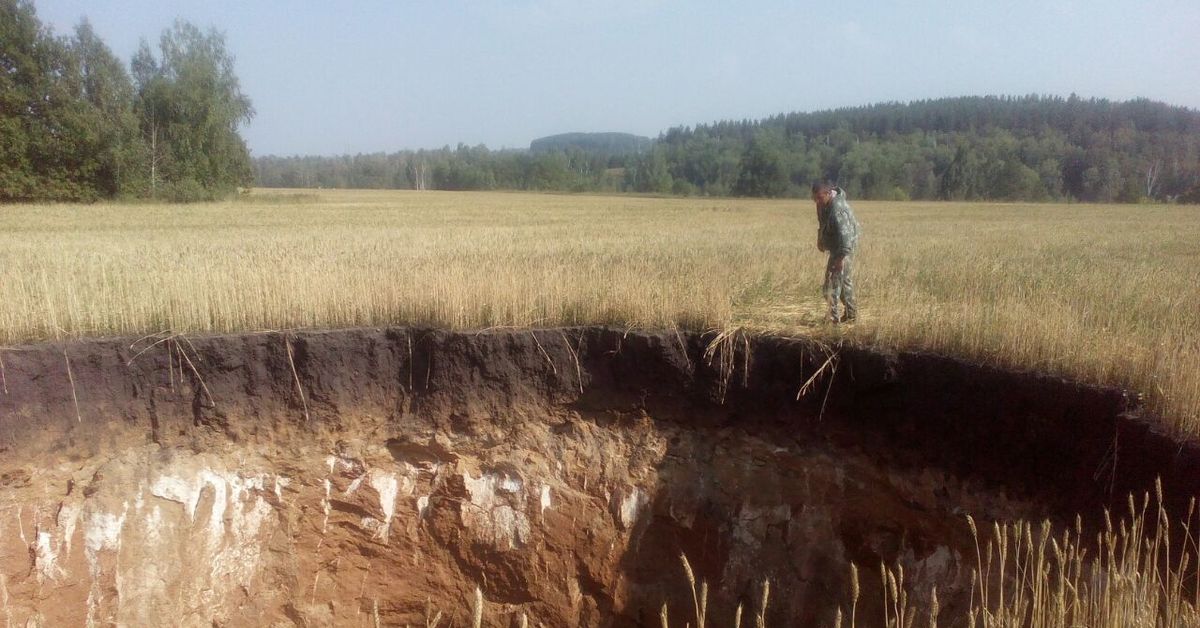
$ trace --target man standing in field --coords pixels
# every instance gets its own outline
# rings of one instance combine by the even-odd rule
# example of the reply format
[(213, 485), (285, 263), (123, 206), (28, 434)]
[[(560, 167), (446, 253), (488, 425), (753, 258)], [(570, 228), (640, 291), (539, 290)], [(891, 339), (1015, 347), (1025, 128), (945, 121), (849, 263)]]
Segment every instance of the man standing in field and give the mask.
[[(859, 236), (860, 228), (843, 190), (828, 182), (819, 182), (812, 185), (812, 197), (816, 205), (818, 224), (817, 246), (820, 251), (829, 253), (822, 292), (829, 306), (828, 319), (831, 323), (854, 322), (857, 316), (857, 309), (853, 290), (852, 269), (852, 260)], [(839, 316), (839, 301), (843, 311)]]

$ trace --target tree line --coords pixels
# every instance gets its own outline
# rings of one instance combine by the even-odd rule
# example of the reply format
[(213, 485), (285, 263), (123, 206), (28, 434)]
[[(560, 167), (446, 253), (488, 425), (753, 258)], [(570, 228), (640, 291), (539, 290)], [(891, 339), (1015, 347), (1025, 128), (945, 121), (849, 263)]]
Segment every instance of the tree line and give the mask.
[(559, 150), (491, 151), (482, 146), (331, 157), (260, 157), (254, 161), (257, 185), (271, 187), (335, 187), (470, 190), (496, 189), (629, 192), (689, 195), (773, 197), (805, 197), (814, 179), (834, 180), (856, 198), (1126, 202), (1155, 201), (1200, 202), (1200, 112), (1143, 99), (1120, 101), (1049, 96), (944, 98), (907, 103), (887, 103), (811, 113), (789, 113), (761, 120), (726, 121), (667, 130), (648, 147), (622, 153), (581, 149), (577, 143)]
[(455, 148), (335, 156), (258, 157), (254, 159), (256, 184), (262, 187), (472, 190), (490, 190), (494, 189), (556, 191), (621, 191), (626, 189), (623, 166), (627, 157), (603, 154), (575, 148), (537, 152), (507, 150), (493, 151), (482, 145), (470, 146), (460, 144)]
[(222, 34), (180, 21), (162, 33), (155, 51), (144, 39), (128, 67), (114, 55), (85, 18), (68, 36), (59, 36), (41, 23), (30, 0), (0, 0), (0, 201), (88, 201), (107, 198), (149, 197), (183, 201), (218, 198), (251, 183), (253, 174), (249, 152), (237, 129), (254, 115), (250, 100), (242, 93)]

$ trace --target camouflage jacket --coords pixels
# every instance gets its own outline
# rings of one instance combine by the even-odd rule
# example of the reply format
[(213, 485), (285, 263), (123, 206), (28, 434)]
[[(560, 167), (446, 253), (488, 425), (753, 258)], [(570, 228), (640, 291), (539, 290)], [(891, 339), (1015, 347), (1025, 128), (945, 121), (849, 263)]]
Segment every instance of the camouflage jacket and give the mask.
[(846, 198), (845, 192), (839, 187), (834, 198), (826, 207), (817, 209), (818, 229), (819, 242), (825, 250), (838, 257), (846, 256), (852, 254), (856, 247), (860, 232), (860, 226)]

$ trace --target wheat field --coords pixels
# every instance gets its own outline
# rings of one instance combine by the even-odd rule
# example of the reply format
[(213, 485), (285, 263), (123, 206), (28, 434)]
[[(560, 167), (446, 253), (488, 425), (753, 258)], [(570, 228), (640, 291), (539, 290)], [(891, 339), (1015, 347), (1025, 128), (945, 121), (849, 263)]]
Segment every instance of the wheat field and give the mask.
[(225, 203), (0, 206), (0, 345), (55, 339), (173, 331), (183, 333), (396, 324), (425, 324), (457, 328), (606, 324), (629, 327), (706, 329), (740, 327), (755, 332), (830, 336), (891, 347), (929, 349), (997, 364), (1063, 374), (1091, 382), (1122, 385), (1139, 392), (1168, 425), (1200, 435), (1200, 208), (1193, 206), (1135, 206), (854, 202), (865, 232), (855, 266), (861, 322), (837, 328), (824, 325), (820, 286), (825, 258), (815, 250), (815, 215), (811, 202), (448, 192), (262, 190)]

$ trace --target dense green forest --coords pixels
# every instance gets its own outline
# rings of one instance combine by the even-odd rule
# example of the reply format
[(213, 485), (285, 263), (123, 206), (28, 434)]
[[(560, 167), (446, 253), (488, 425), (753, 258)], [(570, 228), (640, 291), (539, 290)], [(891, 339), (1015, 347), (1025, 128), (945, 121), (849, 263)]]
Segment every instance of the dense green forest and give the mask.
[(537, 142), (527, 151), (490, 151), (483, 146), (334, 157), (262, 157), (254, 160), (258, 185), (272, 187), (323, 187), (609, 191), (694, 195), (783, 197), (808, 195), (808, 185), (815, 179), (835, 180), (855, 198), (1136, 202), (1147, 200), (1200, 202), (1200, 112), (1142, 99), (1121, 102), (1072, 96), (1068, 98), (1039, 96), (951, 98), (780, 115), (762, 120), (729, 121), (669, 129), (649, 146), (626, 150), (601, 150), (577, 141)]
[(124, 197), (151, 197), (175, 200), (199, 200), (223, 196), (252, 180), (251, 160), (237, 128), (254, 114), (249, 99), (242, 94), (221, 34), (180, 21), (162, 34), (156, 53), (144, 40), (127, 69), (84, 20), (67, 36), (57, 36), (40, 22), (29, 0), (0, 0), (0, 201), (79, 200)]

